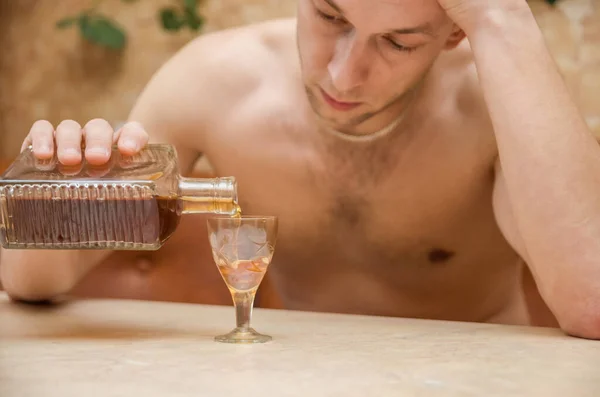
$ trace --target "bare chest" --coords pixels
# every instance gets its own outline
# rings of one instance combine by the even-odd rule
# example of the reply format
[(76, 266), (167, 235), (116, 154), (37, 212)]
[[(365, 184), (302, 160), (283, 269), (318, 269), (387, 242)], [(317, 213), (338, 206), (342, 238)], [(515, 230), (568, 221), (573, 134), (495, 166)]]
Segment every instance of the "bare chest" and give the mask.
[(416, 241), (433, 240), (484, 215), (491, 216), (492, 172), (487, 160), (479, 156), (475, 148), (466, 147), (448, 137), (431, 135), (428, 139), (419, 139), (373, 145), (357, 145), (353, 143), (315, 142), (282, 129), (274, 136), (253, 136), (243, 139), (229, 139), (210, 160), (220, 175), (234, 175), (238, 179), (241, 204), (246, 213), (280, 215), (282, 224), (282, 241), (291, 247), (296, 241), (305, 243), (326, 240), (330, 246), (338, 240), (341, 245), (354, 242), (356, 247), (389, 244), (401, 250), (410, 250)]
[[(392, 142), (387, 145), (339, 145), (302, 138), (303, 131), (288, 126), (268, 136), (257, 133), (213, 148), (211, 161), (219, 174), (237, 176), (240, 200), (244, 213), (276, 215), (280, 218), (279, 234), (273, 264), (269, 271), (284, 302), (291, 307), (400, 315), (413, 314), (407, 308), (452, 312), (439, 301), (463, 307), (465, 300), (477, 301), (491, 283), (499, 286), (498, 275), (503, 272), (505, 281), (512, 278), (506, 271), (517, 258), (497, 229), (492, 208), (492, 176), (488, 161), (471, 142), (459, 143), (452, 136), (431, 134), (420, 139)], [(460, 298), (447, 299), (448, 291), (459, 294)], [(439, 293), (431, 292), (436, 286), (441, 288)]]

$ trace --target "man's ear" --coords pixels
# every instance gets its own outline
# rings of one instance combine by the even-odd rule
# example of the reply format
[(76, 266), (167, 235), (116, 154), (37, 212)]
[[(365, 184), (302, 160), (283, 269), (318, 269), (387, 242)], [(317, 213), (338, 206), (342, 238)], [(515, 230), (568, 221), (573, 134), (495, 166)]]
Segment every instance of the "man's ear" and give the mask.
[(445, 44), (444, 48), (450, 50), (456, 48), (462, 41), (466, 36), (462, 29), (455, 25), (451, 34), (448, 38)]

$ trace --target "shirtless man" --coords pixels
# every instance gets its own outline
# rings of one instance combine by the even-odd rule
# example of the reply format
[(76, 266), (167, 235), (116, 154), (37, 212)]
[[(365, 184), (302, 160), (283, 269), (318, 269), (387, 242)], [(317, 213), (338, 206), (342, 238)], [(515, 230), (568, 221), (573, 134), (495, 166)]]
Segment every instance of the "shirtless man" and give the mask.
[[(520, 277), (523, 266), (528, 267), (547, 307), (567, 334), (589, 338), (600, 338), (600, 150), (566, 90), (525, 0), (299, 0), (298, 17), (203, 35), (179, 52), (151, 80), (131, 113), (130, 122), (114, 134), (106, 121), (97, 118), (82, 126), (68, 119), (55, 127), (45, 120), (34, 123), (23, 147), (31, 144), (36, 155), (45, 159), (55, 151), (64, 164), (78, 163), (84, 155), (92, 163), (104, 163), (114, 138), (123, 153), (135, 153), (150, 140), (175, 144), (184, 170), (189, 170), (201, 154), (207, 157), (218, 175), (238, 178), (240, 203), (245, 213), (279, 215), (281, 223), (274, 264), (269, 271), (285, 307), (295, 309), (517, 324), (541, 324), (534, 309), (526, 304)], [(51, 298), (69, 291), (108, 253), (103, 252), (5, 251), (1, 269), (2, 283), (12, 298), (28, 301)], [(79, 151), (81, 139), (86, 139), (85, 153)]]

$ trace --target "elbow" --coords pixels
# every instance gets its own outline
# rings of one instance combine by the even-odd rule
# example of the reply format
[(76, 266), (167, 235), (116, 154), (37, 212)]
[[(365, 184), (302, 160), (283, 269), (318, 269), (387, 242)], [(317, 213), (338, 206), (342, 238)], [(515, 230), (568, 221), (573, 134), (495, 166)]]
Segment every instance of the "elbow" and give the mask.
[(563, 332), (570, 336), (586, 339), (600, 340), (600, 295), (594, 304), (576, 304), (565, 310), (562, 314), (556, 316), (559, 324)]
[(68, 292), (71, 289), (59, 283), (55, 283), (49, 282), (39, 283), (33, 280), (8, 279), (3, 279), (2, 281), (4, 289), (8, 297), (13, 301), (31, 303), (51, 302), (62, 295)]
[(24, 263), (11, 263), (4, 260), (0, 268), (0, 279), (4, 290), (10, 299), (14, 301), (27, 302), (48, 302), (70, 291), (74, 285), (74, 281), (72, 275), (66, 274), (60, 266), (53, 269), (53, 265), (43, 264), (42, 266)]
[(589, 270), (586, 275), (582, 277), (583, 272), (576, 272), (558, 277), (551, 283), (540, 283), (540, 291), (545, 300), (556, 319), (561, 330), (569, 336), (600, 341), (600, 284), (597, 280), (596, 273), (590, 275)]
[(28, 303), (47, 303), (51, 302), (61, 295), (61, 291), (60, 289), (44, 287), (45, 288), (31, 288), (27, 286), (23, 287), (19, 286), (4, 287), (4, 289), (7, 295), (12, 301)]

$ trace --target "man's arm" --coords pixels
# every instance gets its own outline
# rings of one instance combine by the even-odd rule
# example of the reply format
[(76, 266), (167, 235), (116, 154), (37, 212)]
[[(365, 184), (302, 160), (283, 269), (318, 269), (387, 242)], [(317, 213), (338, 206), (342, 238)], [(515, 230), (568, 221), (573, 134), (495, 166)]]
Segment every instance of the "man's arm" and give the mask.
[[(472, 47), (480, 81), (495, 131), (499, 154), (494, 202), (499, 223), (507, 236), (529, 265), (542, 296), (556, 317), (563, 330), (572, 335), (589, 338), (600, 338), (600, 148), (578, 111), (547, 48), (533, 15), (524, 0), (521, 7), (503, 8), (483, 9), (480, 2), (477, 17), (455, 18), (468, 37)], [(464, 6), (460, 12), (467, 13)]]
[[(204, 131), (212, 131), (215, 117), (226, 121), (227, 115), (222, 113), (234, 106), (236, 98), (241, 98), (241, 93), (226, 88), (232, 84), (221, 84), (218, 78), (226, 68), (231, 68), (237, 52), (232, 51), (231, 45), (223, 45), (228, 33), (201, 36), (178, 53), (159, 70), (144, 89), (130, 114), (129, 120), (140, 123), (131, 123), (123, 128), (142, 128), (149, 134), (150, 141), (174, 144), (178, 153), (181, 171), (185, 173), (191, 171), (203, 145)], [(109, 255), (112, 251), (30, 250), (3, 250), (0, 268), (0, 279), (5, 290), (13, 299), (29, 301), (51, 300), (70, 291), (87, 273)], [(108, 125), (102, 120), (96, 120), (97, 124)], [(236, 80), (231, 75), (229, 81)]]

